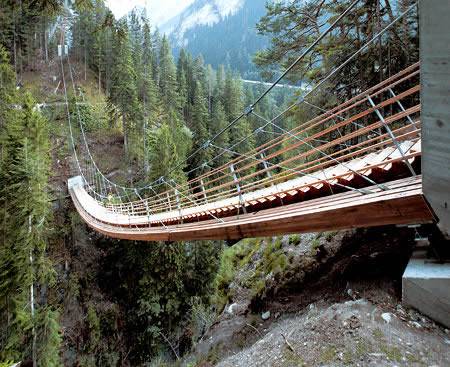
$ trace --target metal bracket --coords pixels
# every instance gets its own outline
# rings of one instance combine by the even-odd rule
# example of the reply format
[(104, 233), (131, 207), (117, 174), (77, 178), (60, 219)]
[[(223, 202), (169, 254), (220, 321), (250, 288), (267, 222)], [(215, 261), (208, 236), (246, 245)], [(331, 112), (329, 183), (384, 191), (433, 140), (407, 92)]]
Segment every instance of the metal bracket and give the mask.
[(249, 105), (249, 106), (245, 108), (244, 113), (247, 117), (248, 116), (253, 112), (254, 108), (254, 106), (253, 105)]

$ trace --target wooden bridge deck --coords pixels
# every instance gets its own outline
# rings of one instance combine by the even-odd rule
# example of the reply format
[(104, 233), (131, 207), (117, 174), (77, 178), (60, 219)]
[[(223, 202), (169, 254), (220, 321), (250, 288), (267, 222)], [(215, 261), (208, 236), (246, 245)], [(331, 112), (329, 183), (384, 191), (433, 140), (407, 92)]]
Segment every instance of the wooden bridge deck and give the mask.
[[(362, 195), (357, 192), (352, 191), (269, 209), (262, 210), (258, 212), (223, 218), (222, 222), (215, 220), (208, 220), (190, 223), (161, 226), (138, 227), (118, 225), (103, 222), (86, 211), (85, 206), (86, 195), (82, 186), (70, 190), (73, 201), (83, 220), (93, 229), (110, 237), (122, 239), (154, 241), (167, 241), (217, 239), (238, 239), (248, 237), (257, 237), (293, 233), (335, 230), (349, 228), (366, 227), (390, 224), (424, 223), (433, 221), (433, 215), (423, 197), (421, 175), (398, 180), (385, 184), (389, 190), (383, 191), (378, 186), (369, 187), (371, 194)], [(101, 206), (97, 204), (100, 210)]]
[[(69, 190), (77, 209), (84, 220), (94, 229), (111, 237), (135, 240), (159, 240), (232, 239), (276, 235), (286, 233), (333, 230), (345, 228), (428, 222), (434, 219), (422, 194), (421, 157), (420, 85), (416, 83), (419, 73), (419, 64), (415, 64), (353, 98), (275, 138), (245, 154), (234, 158), (222, 166), (203, 173), (181, 186), (162, 180), (164, 186), (143, 199), (136, 193), (139, 200), (123, 202), (119, 195), (119, 203), (108, 199), (105, 193), (99, 194), (85, 176), (70, 180)], [(392, 91), (394, 87), (403, 89), (396, 94)], [(264, 162), (264, 170), (258, 167)], [(262, 161), (255, 157), (263, 156)]]
[[(406, 168), (399, 150), (394, 147), (388, 147), (361, 157), (316, 172), (257, 190), (232, 197), (207, 203), (201, 202), (197, 205), (192, 205), (188, 207), (168, 209), (164, 212), (154, 214), (145, 210), (144, 200), (134, 204), (133, 208), (122, 209), (117, 206), (102, 205), (85, 191), (77, 187), (74, 188), (79, 200), (83, 205), (84, 210), (92, 216), (105, 223), (122, 226), (142, 226), (168, 224), (173, 224), (173, 222), (211, 219), (212, 215), (221, 217), (234, 215), (240, 208), (242, 200), (247, 211), (259, 210), (262, 205), (271, 207), (281, 205), (283, 199), (287, 202), (306, 200), (300, 197), (306, 193), (314, 191), (316, 197), (328, 196), (330, 193), (343, 191), (336, 184), (343, 184), (356, 187), (361, 178), (357, 173), (372, 177), (378, 181), (385, 181), (402, 169)], [(421, 152), (420, 140), (415, 142), (411, 141), (405, 141), (401, 143), (402, 150), (407, 152), (406, 157), (410, 163), (414, 163)]]

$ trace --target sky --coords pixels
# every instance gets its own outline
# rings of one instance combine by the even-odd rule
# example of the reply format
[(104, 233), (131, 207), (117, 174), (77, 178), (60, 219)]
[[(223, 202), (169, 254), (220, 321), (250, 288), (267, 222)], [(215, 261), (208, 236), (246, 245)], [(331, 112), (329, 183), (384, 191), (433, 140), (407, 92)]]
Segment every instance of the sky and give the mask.
[(193, 0), (106, 0), (106, 4), (113, 12), (116, 18), (119, 18), (126, 14), (137, 6), (147, 8), (148, 15), (153, 24), (160, 26), (183, 10), (192, 3), (195, 1)]

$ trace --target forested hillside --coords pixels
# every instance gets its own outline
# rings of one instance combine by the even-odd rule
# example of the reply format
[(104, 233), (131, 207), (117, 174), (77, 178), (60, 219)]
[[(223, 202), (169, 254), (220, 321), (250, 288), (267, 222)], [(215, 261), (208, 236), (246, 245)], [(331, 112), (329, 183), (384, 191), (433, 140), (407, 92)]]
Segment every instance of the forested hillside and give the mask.
[(205, 61), (216, 68), (222, 64), (239, 72), (244, 79), (260, 80), (260, 75), (252, 60), (254, 53), (259, 50), (267, 47), (270, 39), (257, 33), (256, 24), (265, 13), (265, 0), (236, 0), (232, 1), (214, 0), (197, 0), (184, 11), (166, 24), (162, 26), (162, 31), (168, 33), (174, 47), (174, 51), (177, 56), (181, 48), (185, 48), (194, 55), (203, 55)]
[[(102, 2), (78, 1), (70, 9), (57, 2), (48, 2), (36, 7), (33, 2), (1, 4), (1, 130), (1, 236), (1, 320), (0, 361), (34, 360), (39, 366), (76, 365), (112, 365), (114, 361), (131, 360), (133, 365), (147, 361), (174, 343), (183, 343), (177, 350), (188, 350), (201, 329), (184, 338), (178, 333), (194, 321), (189, 315), (192, 308), (209, 313), (209, 301), (222, 244), (213, 242), (165, 244), (152, 244), (143, 252), (141, 245), (88, 238), (64, 198), (64, 180), (74, 173), (75, 163), (66, 156), (72, 150), (68, 126), (71, 121), (76, 138), (82, 124), (97, 151), (100, 137), (123, 145), (123, 156), (96, 155), (102, 169), (118, 163), (117, 182), (145, 183), (163, 176), (182, 182), (188, 179), (187, 172), (218, 153), (212, 148), (185, 163), (187, 157), (212, 135), (221, 130), (253, 100), (254, 87), (244, 89), (236, 72), (222, 65), (216, 70), (183, 50), (175, 61), (167, 38), (154, 31), (148, 21), (132, 13), (128, 18), (117, 21)], [(86, 261), (90, 274), (80, 270), (78, 261), (72, 258), (80, 241), (98, 245), (111, 256), (112, 264), (102, 262), (103, 272)], [(101, 285), (87, 286), (99, 270), (103, 275), (101, 281), (117, 285), (103, 297), (118, 305), (108, 311), (99, 303), (93, 303), (94, 292), (106, 292)], [(253, 122), (244, 119), (228, 133), (221, 136), (220, 145), (232, 145), (256, 128)], [(274, 114), (283, 103), (284, 93), (278, 93), (277, 100), (270, 98), (263, 112)], [(57, 44), (68, 45), (69, 57), (58, 58)], [(230, 157), (227, 152), (204, 169), (216, 167)], [(245, 151), (254, 147), (255, 141), (250, 139), (236, 148)], [(133, 167), (133, 174), (122, 168), (126, 165)], [(62, 329), (67, 322), (72, 326), (62, 334)], [(42, 111), (35, 106), (46, 101)], [(121, 264), (112, 265), (117, 256)], [(70, 104), (65, 107), (65, 93)], [(32, 90), (35, 99), (26, 90)]]
[[(277, 311), (297, 312), (308, 304), (300, 293), (309, 287), (333, 288), (335, 279), (339, 287), (332, 300), (342, 301), (346, 281), (354, 277), (352, 263), (362, 268), (371, 263), (374, 276), (397, 277), (402, 264), (376, 267), (372, 260), (392, 256), (407, 258), (412, 247), (412, 231), (388, 228), (373, 236), (378, 245), (359, 247), (366, 232), (335, 233), (242, 240), (237, 245), (223, 241), (148, 243), (112, 240), (87, 228), (78, 214), (66, 190), (67, 179), (78, 174), (76, 153), (83, 149), (82, 135), (85, 130), (92, 158), (105, 175), (118, 184), (131, 184), (140, 187), (163, 178), (181, 183), (222, 166), (239, 153), (245, 153), (281, 134), (273, 127), (250, 115), (225, 128), (265, 91), (266, 85), (244, 86), (240, 77), (254, 78), (262, 70), (267, 78), (285, 69), (351, 1), (295, 1), (255, 2), (248, 0), (239, 11), (213, 25), (190, 28), (183, 34), (185, 49), (160, 32), (136, 11), (117, 21), (102, 0), (79, 0), (70, 2), (22, 0), (0, 2), (0, 367), (23, 361), (32, 366), (209, 366), (253, 343), (267, 329), (260, 316), (267, 306)], [(418, 60), (417, 11), (412, 12), (340, 72), (311, 97), (311, 106), (295, 107), (276, 121), (280, 129), (290, 129)], [(364, 0), (337, 30), (329, 35), (313, 54), (295, 67), (289, 77), (292, 82), (320, 83), (322, 79), (404, 10), (412, 0), (384, 1)], [(271, 119), (301, 99), (302, 90), (278, 88), (254, 107), (255, 114)], [(335, 254), (345, 270), (332, 268)], [(303, 359), (283, 349), (298, 365)], [(383, 241), (394, 243), (384, 253)], [(206, 143), (219, 133), (213, 146)], [(366, 276), (362, 270), (355, 275), (357, 279)], [(289, 152), (278, 159), (290, 159)], [(157, 187), (150, 195), (160, 195)], [(326, 278), (330, 268), (333, 278)], [(396, 286), (390, 277), (389, 286)]]

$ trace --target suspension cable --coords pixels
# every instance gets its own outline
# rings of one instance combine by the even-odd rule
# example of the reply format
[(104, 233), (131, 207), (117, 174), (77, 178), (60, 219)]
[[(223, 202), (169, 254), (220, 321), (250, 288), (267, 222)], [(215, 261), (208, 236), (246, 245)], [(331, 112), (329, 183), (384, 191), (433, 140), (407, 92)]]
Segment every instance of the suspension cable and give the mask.
[[(307, 97), (309, 96), (323, 85), (327, 81), (332, 78), (335, 74), (341, 70), (357, 56), (386, 32), (407, 14), (414, 9), (417, 3), (415, 3), (403, 12), (383, 29), (348, 58), (341, 64), (333, 70), (322, 80), (303, 95), (299, 97), (298, 101), (289, 106), (271, 120), (271, 123), (268, 123), (261, 128), (264, 128), (272, 123), (274, 123), (284, 115), (290, 111), (295, 107), (305, 103)], [(231, 147), (230, 148), (232, 149), (239, 144), (248, 140), (258, 132), (260, 128), (257, 128)], [(187, 172), (190, 174), (202, 168), (204, 164), (201, 164)], [(211, 163), (217, 158), (225, 154), (224, 150), (222, 153), (206, 162)], [(214, 139), (205, 142), (209, 144), (215, 140)], [(197, 150), (200, 151), (202, 147)]]
[(315, 40), (294, 62), (273, 84), (259, 97), (246, 110), (233, 120), (231, 122), (198, 148), (184, 160), (170, 170), (168, 174), (170, 174), (184, 165), (193, 157), (206, 148), (219, 137), (233, 126), (244, 117), (248, 115), (254, 108), (289, 72), (310, 53), (313, 48), (339, 24), (342, 19), (354, 8), (360, 0), (356, 0), (351, 4), (350, 4), (344, 12)]
[[(224, 151), (206, 162), (191, 170), (187, 173), (192, 173), (200, 168), (204, 167), (224, 154), (226, 149), (212, 144), (217, 138), (243, 118), (253, 112), (253, 109), (295, 66), (299, 62), (323, 39), (348, 12), (357, 4), (359, 0), (355, 0), (350, 6), (313, 44), (308, 47), (303, 53), (259, 98), (243, 113), (242, 113), (214, 136), (203, 144), (195, 151), (187, 157), (185, 161), (180, 163), (169, 172), (173, 172), (202, 150), (211, 146)], [(274, 122), (294, 107), (303, 103), (307, 97), (321, 86), (343, 68), (352, 60), (389, 29), (400, 19), (415, 7), (415, 3), (396, 18), (387, 26), (364, 45), (342, 64), (336, 68), (315, 86), (300, 98), (301, 99), (286, 109), (270, 121), (268, 121), (264, 127), (270, 125), (276, 126)], [(115, 184), (102, 174), (95, 163), (87, 145), (87, 141), (84, 133), (84, 129), (81, 129), (89, 157), (93, 162), (95, 168), (109, 184), (119, 188), (125, 191), (125, 195), (128, 196), (127, 191), (136, 190), (135, 188), (130, 188)], [(232, 149), (262, 130), (258, 128), (235, 144), (229, 149), (229, 153), (236, 153)], [(159, 180), (155, 180), (154, 182), (143, 187), (136, 189), (141, 190), (152, 188), (153, 190), (153, 185), (157, 184)], [(72, 84), (75, 85), (73, 80), (72, 71), (68, 57), (69, 66), (71, 73)], [(80, 115), (77, 104), (77, 109), (80, 125), (81, 127)], [(73, 136), (71, 136), (72, 140), (72, 144), (75, 151)], [(67, 111), (68, 109), (67, 92), (66, 94)], [(241, 152), (239, 156), (246, 157)], [(80, 173), (81, 167), (78, 162)], [(287, 131), (283, 129), (287, 134)]]

